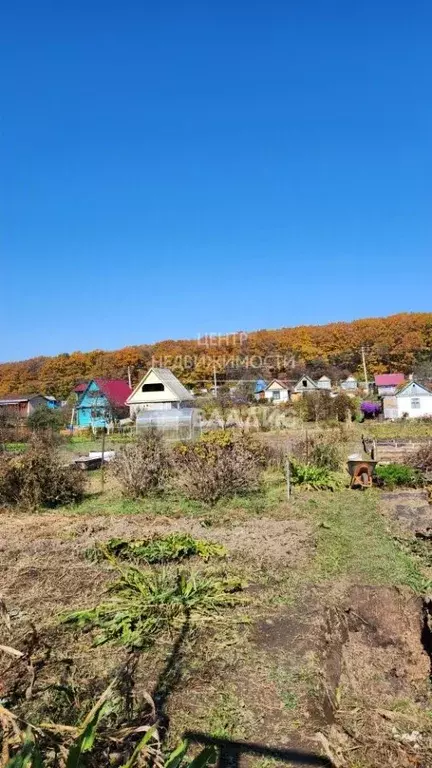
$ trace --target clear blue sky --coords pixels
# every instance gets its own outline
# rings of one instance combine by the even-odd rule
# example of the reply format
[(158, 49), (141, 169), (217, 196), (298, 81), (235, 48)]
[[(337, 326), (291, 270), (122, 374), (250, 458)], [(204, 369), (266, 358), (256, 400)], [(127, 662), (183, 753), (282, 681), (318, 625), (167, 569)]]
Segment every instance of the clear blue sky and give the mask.
[(112, 348), (158, 340), (388, 314), (402, 310), (431, 310), (432, 180), (432, 6), (430, 2), (319, 0), (73, 0), (14, 0), (0, 7), (0, 89), (1, 319), (0, 361), (81, 349)]

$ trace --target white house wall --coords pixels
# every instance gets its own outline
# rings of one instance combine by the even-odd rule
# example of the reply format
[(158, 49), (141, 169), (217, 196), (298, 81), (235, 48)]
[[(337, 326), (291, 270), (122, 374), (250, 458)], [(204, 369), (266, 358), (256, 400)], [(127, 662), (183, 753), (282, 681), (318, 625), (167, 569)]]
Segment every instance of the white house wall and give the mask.
[[(157, 407), (163, 407), (162, 404), (168, 402), (178, 402), (178, 398), (160, 378), (151, 370), (148, 375), (140, 384), (139, 389), (129, 397), (128, 402), (130, 406), (140, 404), (147, 404), (154, 403), (158, 404)], [(155, 384), (164, 383), (164, 391), (142, 392), (142, 387), (144, 383), (147, 384)]]
[[(426, 416), (432, 416), (432, 395), (424, 394), (414, 394), (411, 396), (400, 396), (396, 398), (397, 402), (398, 418), (402, 418), (407, 413), (409, 418), (420, 418)], [(412, 402), (414, 398), (420, 401), (420, 407), (413, 407)]]

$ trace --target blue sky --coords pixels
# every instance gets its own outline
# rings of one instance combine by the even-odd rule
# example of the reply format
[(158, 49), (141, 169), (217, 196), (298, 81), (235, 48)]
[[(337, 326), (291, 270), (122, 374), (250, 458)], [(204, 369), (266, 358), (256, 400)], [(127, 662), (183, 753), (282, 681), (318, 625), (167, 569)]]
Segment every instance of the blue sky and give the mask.
[(114, 349), (126, 345), (245, 329), (249, 330), (431, 309), (432, 47), (432, 5), (428, 2), (303, 0), (160, 0), (77, 0), (73, 2), (17, 0), (0, 8), (0, 89), (1, 321), (0, 360), (97, 348)]

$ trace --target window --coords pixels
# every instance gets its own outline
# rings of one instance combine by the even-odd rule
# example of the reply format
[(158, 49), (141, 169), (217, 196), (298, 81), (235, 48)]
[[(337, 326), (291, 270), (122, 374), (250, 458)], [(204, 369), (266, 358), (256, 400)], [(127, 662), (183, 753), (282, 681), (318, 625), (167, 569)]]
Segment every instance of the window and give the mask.
[(164, 390), (164, 385), (165, 384), (156, 382), (157, 383), (152, 383), (144, 384), (142, 387), (142, 392), (163, 392)]
[(420, 398), (411, 398), (411, 407), (412, 409), (416, 409), (420, 408)]
[(309, 386), (308, 385), (308, 383), (306, 379), (305, 378), (302, 382), (302, 386), (305, 387)]
[(274, 391), (273, 394), (273, 399), (276, 400), (280, 400), (280, 391)]

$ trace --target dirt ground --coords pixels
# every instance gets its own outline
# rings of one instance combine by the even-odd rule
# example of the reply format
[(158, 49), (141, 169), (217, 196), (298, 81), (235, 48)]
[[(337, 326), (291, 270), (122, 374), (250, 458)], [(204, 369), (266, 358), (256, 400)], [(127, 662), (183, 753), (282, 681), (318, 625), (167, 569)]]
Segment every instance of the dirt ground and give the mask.
[[(154, 652), (142, 652), (134, 667), (136, 693), (152, 692), (168, 724), (173, 743), (188, 729), (244, 742), (240, 763), (259, 766), (312, 764), (304, 754), (336, 768), (369, 768), (391, 766), (422, 768), (432, 765), (430, 657), (432, 642), (424, 603), (407, 588), (355, 583), (339, 578), (336, 590), (330, 583), (314, 583), (304, 576), (316, 548), (316, 527), (313, 520), (296, 513), (282, 520), (263, 516), (209, 527), (194, 519), (148, 518), (141, 516), (65, 516), (58, 514), (28, 515), (0, 514), (1, 601), (4, 609), (0, 629), (0, 643), (25, 652), (20, 660), (0, 651), (0, 699), (28, 698), (27, 716), (35, 716), (46, 689), (73, 673), (74, 685), (101, 690), (114, 671), (128, 660), (128, 651), (111, 645), (93, 647), (91, 636), (59, 627), (58, 614), (67, 609), (96, 605), (113, 575), (106, 563), (90, 563), (84, 552), (95, 543), (114, 537), (133, 539), (180, 530), (227, 547), (226, 569), (248, 575), (247, 602), (231, 623), (222, 621), (185, 642), (168, 686), (167, 671), (175, 637), (159, 643)], [(382, 494), (382, 512), (392, 524), (405, 526), (408, 532), (417, 524), (425, 525), (430, 515), (427, 497), (393, 494), (391, 498)], [(283, 583), (296, 578), (300, 584), (294, 599), (283, 591)], [(286, 752), (254, 752), (246, 745), (259, 742)]]

